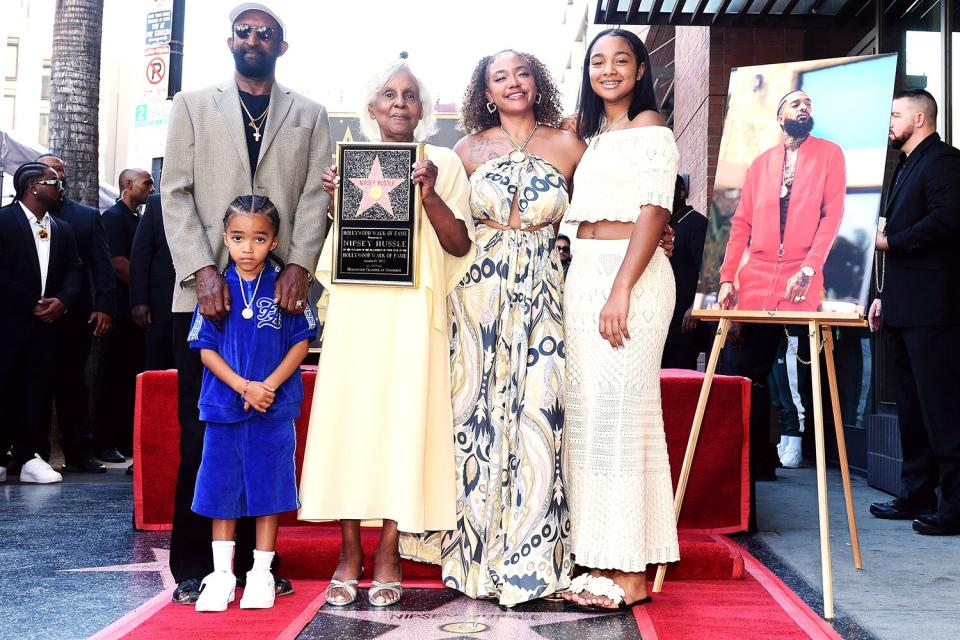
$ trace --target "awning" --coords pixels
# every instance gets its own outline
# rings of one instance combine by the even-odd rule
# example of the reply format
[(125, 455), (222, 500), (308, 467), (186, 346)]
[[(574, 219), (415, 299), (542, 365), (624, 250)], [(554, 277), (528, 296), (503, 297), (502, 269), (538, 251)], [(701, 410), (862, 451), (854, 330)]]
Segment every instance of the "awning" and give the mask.
[(932, 11), (939, 11), (939, 0), (599, 0), (595, 19), (596, 24), (662, 25), (685, 26), (812, 28), (830, 28), (851, 26), (874, 25), (877, 9), (875, 2), (881, 2), (884, 15), (899, 17), (921, 17)]

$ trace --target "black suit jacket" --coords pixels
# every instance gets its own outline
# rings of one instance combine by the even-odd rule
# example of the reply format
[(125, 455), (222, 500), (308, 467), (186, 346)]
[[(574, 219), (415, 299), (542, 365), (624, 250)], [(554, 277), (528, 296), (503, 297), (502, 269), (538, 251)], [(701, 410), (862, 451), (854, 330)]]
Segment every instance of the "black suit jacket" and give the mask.
[(69, 224), (51, 216), (51, 239), (50, 256), (45, 290), (41, 292), (41, 272), (31, 226), (18, 202), (0, 209), (0, 332), (4, 340), (15, 339), (29, 328), (30, 324), (36, 320), (32, 314), (40, 297), (55, 297), (65, 304), (68, 313), (74, 313), (81, 295), (80, 289), (83, 276), (83, 265), (78, 254), (75, 238)]
[(939, 326), (960, 324), (960, 297), (957, 292), (960, 281), (960, 151), (943, 142), (935, 132), (922, 141), (914, 150), (897, 173), (887, 198), (885, 213), (887, 220), (885, 231), (889, 246), (885, 260), (881, 297), (883, 322), (892, 326)]
[(160, 194), (154, 194), (149, 197), (143, 214), (140, 219), (134, 238), (130, 262), (130, 305), (146, 304), (151, 307), (152, 321), (156, 323), (168, 323), (172, 321), (171, 307), (176, 276), (172, 258), (168, 247), (163, 222)]
[[(101, 219), (100, 211), (94, 208), (65, 198), (59, 211), (53, 212), (54, 216), (68, 223), (73, 230), (80, 259), (84, 263), (83, 280), (81, 284), (81, 294), (75, 313), (85, 321), (91, 311), (98, 311), (114, 316), (116, 312), (115, 278), (105, 231)], [(91, 300), (91, 289), (94, 296)]]

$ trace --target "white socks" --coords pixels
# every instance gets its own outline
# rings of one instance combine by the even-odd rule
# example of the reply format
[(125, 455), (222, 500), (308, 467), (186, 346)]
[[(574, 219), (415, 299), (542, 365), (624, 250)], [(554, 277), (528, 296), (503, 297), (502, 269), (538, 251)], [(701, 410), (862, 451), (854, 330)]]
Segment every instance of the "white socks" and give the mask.
[(214, 540), (212, 543), (214, 567), (214, 572), (221, 572), (232, 573), (232, 565), (235, 543), (234, 541), (224, 541)]
[(270, 571), (271, 566), (275, 553), (272, 551), (263, 551), (254, 549), (253, 554), (253, 558), (254, 558), (252, 570), (255, 571)]
[[(214, 572), (224, 572), (231, 573), (235, 546), (235, 541), (219, 541), (215, 540), (212, 543), (214, 567)], [(254, 549), (253, 554), (254, 560), (252, 570), (257, 571), (269, 571), (276, 552), (270, 551), (263, 551)]]

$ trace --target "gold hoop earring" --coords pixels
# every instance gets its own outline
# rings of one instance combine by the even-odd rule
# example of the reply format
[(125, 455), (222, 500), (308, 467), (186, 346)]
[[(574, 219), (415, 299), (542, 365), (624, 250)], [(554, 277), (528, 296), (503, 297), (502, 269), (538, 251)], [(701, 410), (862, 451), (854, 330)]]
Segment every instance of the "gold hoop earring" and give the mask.
[(488, 113), (492, 114), (496, 112), (497, 111), (497, 107), (495, 103), (491, 102), (488, 101), (486, 104), (486, 108), (488, 112)]

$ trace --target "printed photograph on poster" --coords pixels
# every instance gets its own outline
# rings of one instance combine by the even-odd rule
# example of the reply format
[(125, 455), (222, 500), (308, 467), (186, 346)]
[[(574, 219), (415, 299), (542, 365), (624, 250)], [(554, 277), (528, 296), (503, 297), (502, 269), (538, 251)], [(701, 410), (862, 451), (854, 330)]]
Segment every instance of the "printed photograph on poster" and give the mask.
[(874, 246), (887, 153), (887, 137), (896, 66), (896, 54), (815, 60), (732, 69), (701, 273), (694, 309), (808, 313), (864, 313), (868, 298)]

